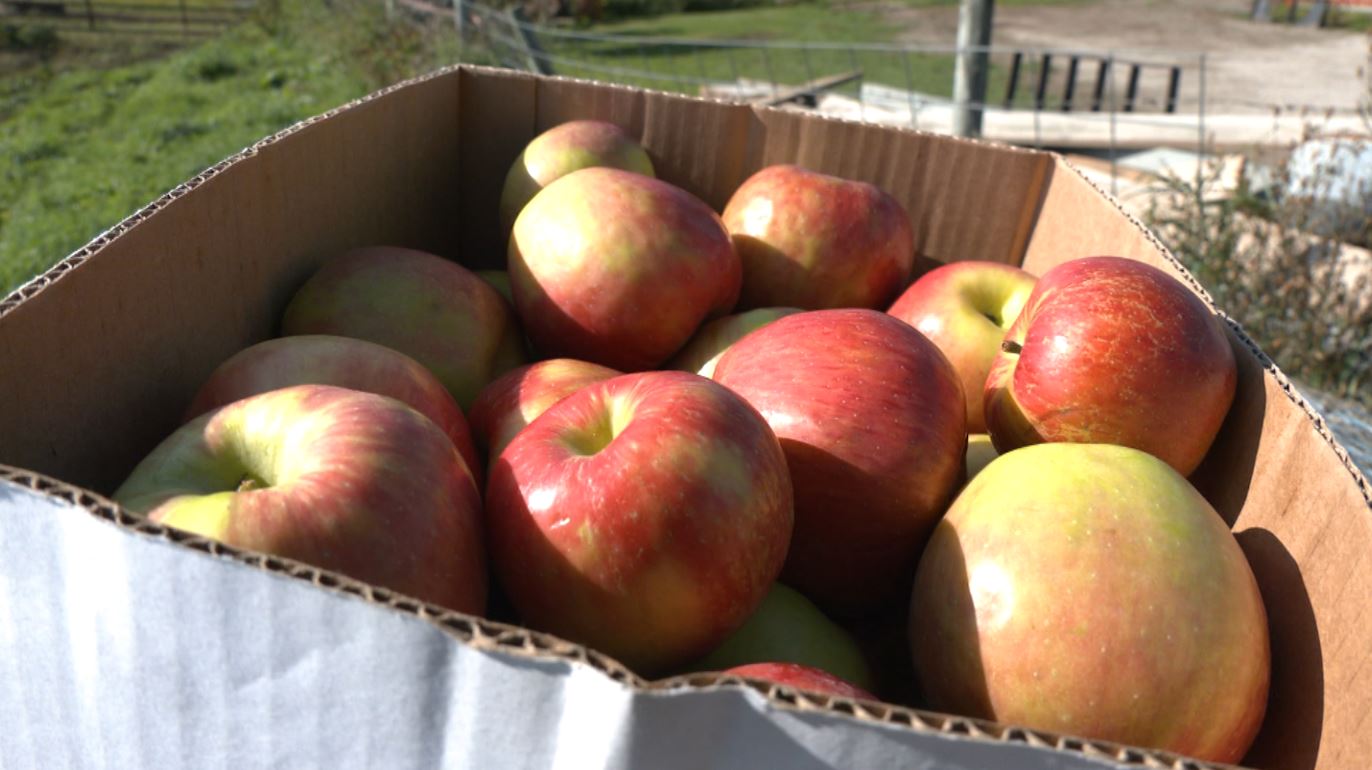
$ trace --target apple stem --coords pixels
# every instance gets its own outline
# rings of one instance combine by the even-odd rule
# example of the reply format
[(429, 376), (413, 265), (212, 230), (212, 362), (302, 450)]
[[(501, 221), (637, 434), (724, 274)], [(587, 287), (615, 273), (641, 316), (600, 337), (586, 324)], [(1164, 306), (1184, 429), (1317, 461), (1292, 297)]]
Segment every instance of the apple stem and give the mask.
[(236, 491), (241, 492), (255, 490), (260, 486), (256, 479), (250, 476), (246, 475), (240, 480)]
[(1022, 350), (1022, 346), (1020, 343), (1006, 339), (1001, 344), (1001, 350), (1014, 355), (1020, 354)]

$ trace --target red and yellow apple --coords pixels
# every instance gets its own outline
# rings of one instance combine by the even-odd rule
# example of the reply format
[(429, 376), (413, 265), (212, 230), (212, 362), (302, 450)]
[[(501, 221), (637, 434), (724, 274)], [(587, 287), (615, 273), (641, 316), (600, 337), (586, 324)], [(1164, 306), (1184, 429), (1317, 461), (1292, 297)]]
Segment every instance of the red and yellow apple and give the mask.
[(588, 385), (618, 376), (623, 373), (599, 365), (573, 359), (550, 359), (517, 368), (501, 376), (484, 388), (470, 410), (471, 422), (476, 438), (489, 458), (495, 459), (515, 436), (551, 406)]
[(966, 393), (968, 429), (971, 433), (986, 433), (981, 395), (994, 360), (999, 353), (1002, 340), (1032, 292), (1036, 279), (1030, 274), (1016, 267), (1002, 263), (972, 260), (955, 262), (938, 267), (923, 275), (907, 288), (887, 312), (914, 327), (936, 344), (957, 370)]
[(857, 699), (878, 700), (873, 694), (858, 686), (820, 668), (787, 662), (762, 662), (738, 666), (722, 672), (730, 675), (761, 680), (797, 689), (826, 695)]
[(693, 372), (706, 377), (711, 377), (718, 360), (725, 350), (735, 342), (752, 332), (779, 318), (802, 311), (797, 308), (761, 308), (719, 318), (706, 322), (668, 364), (667, 368)]
[(682, 372), (650, 372), (622, 376), (587, 386), (546, 411), (510, 442), (490, 469), (486, 510), (492, 561), (501, 584), (526, 624), (597, 648), (646, 675), (677, 667), (702, 657), (738, 629), (760, 604), (781, 569), (793, 528), (792, 491), (781, 446), (761, 416), (740, 397), (708, 379)]
[(542, 190), (520, 213), (508, 246), (509, 270), (517, 310), (532, 343), (543, 356), (577, 358), (628, 372), (657, 367), (685, 344), (704, 320), (729, 312), (736, 303), (741, 276), (739, 260), (718, 216), (707, 205), (682, 189), (643, 175), (611, 168), (587, 168), (560, 178)]
[(1236, 762), (1243, 757), (1262, 721), (1267, 700), (1270, 654), (1266, 613), (1252, 570), (1227, 524), (1183, 476), (1157, 458), (1137, 450), (1109, 445), (1045, 444), (1013, 450), (990, 463), (958, 496), (925, 548), (913, 589), (909, 621), (914, 666), (930, 704), (939, 710), (1072, 735), (1162, 749), (1210, 761)]
[(885, 308), (909, 280), (914, 260), (913, 232), (907, 213), (893, 197), (871, 184), (823, 174), (792, 165), (774, 165), (756, 172), (735, 191), (722, 215), (743, 264), (743, 284), (739, 302), (740, 309), (793, 306), (809, 310), (846, 307)]
[(555, 180), (574, 171), (590, 167), (612, 167), (649, 176), (655, 176), (651, 159), (641, 145), (616, 124), (593, 120), (574, 120), (558, 125), (533, 138), (508, 170), (502, 190), (499, 211), (503, 232), (508, 233), (521, 210), (538, 192)]
[(523, 341), (510, 307), (493, 287), (459, 264), (426, 252), (395, 247), (358, 248), (332, 257), (293, 295), (282, 320), (282, 335), (323, 334), (358, 338), (389, 347), (414, 358), (435, 374), (462, 408), (469, 408), (481, 388), (497, 376), (524, 362)]
[(211, 410), (254, 395), (295, 385), (310, 384), (329, 385), (374, 393), (399, 400), (432, 420), (452, 441), (480, 487), (484, 475), (467, 422), (453, 398), (429, 370), (410, 357), (386, 347), (358, 339), (325, 335), (301, 335), (264, 341), (240, 351), (217, 367), (192, 399), (184, 417), (189, 420)]
[(962, 476), (967, 437), (962, 389), (955, 371), (937, 347), (904, 322), (875, 310), (846, 309), (806, 312), (779, 319), (736, 342), (718, 362), (713, 379), (745, 397), (765, 418), (780, 439), (794, 484), (797, 524), (782, 579), (835, 616), (871, 614), (905, 598), (923, 542), (946, 506)]
[(290, 558), (462, 612), (483, 614), (487, 597), (487, 575), (478, 487), (449, 438), (430, 420), (397, 400), (374, 394), (323, 385), (301, 385), (250, 396), (189, 421), (152, 451), (113, 495), (123, 507), (161, 523), (237, 547)]
[(1039, 442), (1107, 443), (1133, 447), (1155, 455), (1186, 476), (1198, 466), (1214, 440), (1234, 398), (1237, 379), (1235, 358), (1220, 321), (1194, 293), (1160, 269), (1120, 257), (1091, 257), (1066, 262), (1043, 274), (1005, 339), (984, 388), (984, 407), (988, 431), (1000, 452)]

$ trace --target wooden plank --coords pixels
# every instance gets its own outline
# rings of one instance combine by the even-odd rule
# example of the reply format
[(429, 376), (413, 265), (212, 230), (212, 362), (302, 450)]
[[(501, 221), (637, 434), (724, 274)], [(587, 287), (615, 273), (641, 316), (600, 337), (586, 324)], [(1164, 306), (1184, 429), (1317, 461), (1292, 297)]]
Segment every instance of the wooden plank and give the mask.
[(864, 74), (860, 69), (814, 79), (802, 85), (787, 88), (773, 94), (751, 100), (752, 104), (763, 106), (775, 106), (806, 97), (815, 97), (820, 93), (854, 81), (860, 80)]

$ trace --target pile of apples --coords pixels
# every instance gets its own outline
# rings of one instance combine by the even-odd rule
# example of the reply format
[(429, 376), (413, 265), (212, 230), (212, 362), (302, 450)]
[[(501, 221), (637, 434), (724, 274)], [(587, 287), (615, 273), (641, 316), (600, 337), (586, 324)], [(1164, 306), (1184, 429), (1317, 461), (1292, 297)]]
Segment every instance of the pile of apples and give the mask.
[(721, 670), (839, 696), (899, 700), (920, 707), (1222, 761), (1240, 760), (1262, 723), (1270, 674), (1266, 615), (1252, 571), (1224, 521), (1188, 481), (1214, 440), (1235, 395), (1235, 359), (1220, 323), (1198, 298), (1166, 273), (1126, 258), (1084, 256), (1035, 277), (1013, 266), (968, 260), (915, 276), (911, 217), (878, 187), (785, 165), (764, 168), (740, 186), (721, 215), (689, 193), (655, 177), (648, 153), (615, 125), (576, 120), (539, 135), (512, 164), (499, 205), (508, 240), (508, 271), (475, 273), (444, 257), (397, 247), (363, 247), (332, 257), (295, 293), (280, 322), (281, 335), (226, 360), (192, 399), (185, 425), (144, 460), (114, 496), (125, 508), (209, 538), (310, 563), (459, 611), (507, 619), (597, 648), (648, 677)]

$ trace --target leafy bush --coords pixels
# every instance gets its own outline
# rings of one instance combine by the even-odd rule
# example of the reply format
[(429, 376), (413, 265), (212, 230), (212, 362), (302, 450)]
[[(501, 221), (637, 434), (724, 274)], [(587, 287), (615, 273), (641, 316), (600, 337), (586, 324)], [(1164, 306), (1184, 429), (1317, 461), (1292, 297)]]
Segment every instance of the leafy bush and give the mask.
[[(1372, 260), (1348, 244), (1365, 238), (1371, 223), (1367, 214), (1353, 220), (1341, 219), (1338, 230), (1313, 233), (1304, 228), (1317, 218), (1311, 200), (1293, 195), (1256, 193), (1243, 182), (1233, 196), (1212, 195), (1215, 178), (1195, 180), (1165, 179), (1166, 196), (1149, 211), (1148, 222), (1229, 315), (1241, 324), (1270, 357), (1290, 376), (1311, 386), (1372, 407), (1372, 273)], [(1274, 190), (1288, 189), (1284, 167)]]

